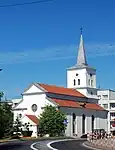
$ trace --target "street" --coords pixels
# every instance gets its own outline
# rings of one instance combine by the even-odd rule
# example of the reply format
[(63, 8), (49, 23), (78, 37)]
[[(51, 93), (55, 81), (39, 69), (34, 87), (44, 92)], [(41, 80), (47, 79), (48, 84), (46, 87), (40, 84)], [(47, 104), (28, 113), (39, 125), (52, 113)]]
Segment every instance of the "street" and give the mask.
[[(77, 140), (73, 141), (67, 141), (56, 143), (51, 144), (52, 147), (60, 150), (89, 150), (89, 149), (82, 146), (82, 143), (85, 141), (81, 140)], [(90, 150), (91, 150), (91, 149), (90, 148)]]
[(31, 150), (30, 145), (35, 142), (37, 141), (22, 141), (16, 140), (18, 141), (4, 143), (2, 144), (0, 144), (0, 150)]
[[(0, 144), (0, 150), (31, 150), (30, 146), (34, 143), (38, 141), (37, 140), (35, 141), (36, 140), (32, 141), (34, 140), (30, 141), (21, 141), (17, 140), (17, 141), (5, 143), (4, 144)], [(82, 146), (82, 143), (85, 141), (81, 140), (78, 140), (74, 141), (67, 141), (55, 143), (51, 144), (52, 147), (60, 150), (89, 150), (89, 149)], [(41, 148), (39, 149), (43, 150), (43, 149), (47, 150), (45, 149), (49, 150), (49, 148), (44, 147), (44, 144), (42, 149), (42, 145), (43, 141), (39, 141), (38, 143), (41, 143)], [(45, 141), (44, 142), (45, 144)], [(37, 145), (36, 146), (37, 148)]]

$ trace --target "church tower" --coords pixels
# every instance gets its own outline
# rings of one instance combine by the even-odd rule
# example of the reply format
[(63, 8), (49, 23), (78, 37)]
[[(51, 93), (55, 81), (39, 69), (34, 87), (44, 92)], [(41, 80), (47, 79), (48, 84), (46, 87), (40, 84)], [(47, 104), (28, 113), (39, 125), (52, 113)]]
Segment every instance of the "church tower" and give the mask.
[(97, 98), (96, 80), (96, 69), (92, 67), (90, 67), (87, 63), (86, 55), (84, 45), (82, 33), (82, 29), (81, 28), (80, 42), (78, 50), (78, 55), (76, 64), (72, 67), (67, 69), (67, 88), (73, 88), (77, 90), (81, 93), (85, 95), (86, 97), (91, 98)]

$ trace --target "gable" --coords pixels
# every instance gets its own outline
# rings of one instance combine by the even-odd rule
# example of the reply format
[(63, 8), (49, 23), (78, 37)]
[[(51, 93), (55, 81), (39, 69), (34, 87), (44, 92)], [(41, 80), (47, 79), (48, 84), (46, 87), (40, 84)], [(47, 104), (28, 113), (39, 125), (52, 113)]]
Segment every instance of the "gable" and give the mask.
[(39, 88), (41, 87), (38, 87), (34, 84), (33, 84), (28, 88), (27, 88), (23, 94), (38, 93), (43, 93), (45, 92), (41, 89)]
[[(23, 118), (21, 118), (22, 123), (24, 124), (29, 122), (31, 126), (32, 125), (37, 125), (37, 117), (33, 115), (27, 115), (25, 114)], [(35, 120), (35, 118), (36, 118), (36, 119)]]

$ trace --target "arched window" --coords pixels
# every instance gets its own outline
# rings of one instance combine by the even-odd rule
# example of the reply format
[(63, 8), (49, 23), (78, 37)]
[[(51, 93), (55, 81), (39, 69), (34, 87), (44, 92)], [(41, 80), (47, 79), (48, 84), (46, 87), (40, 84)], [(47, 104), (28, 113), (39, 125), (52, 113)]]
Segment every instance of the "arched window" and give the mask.
[(92, 74), (90, 74), (90, 77), (92, 77)]
[(91, 80), (91, 86), (93, 86), (93, 80)]
[(73, 135), (75, 132), (75, 123), (76, 117), (75, 113), (73, 113)]
[(82, 134), (86, 133), (85, 132), (85, 115), (83, 113), (82, 118)]
[(23, 117), (22, 116), (22, 114), (19, 114), (19, 118)]
[(74, 87), (76, 84), (76, 80), (74, 78)]
[(78, 79), (78, 85), (80, 85), (80, 79)]
[(91, 95), (93, 95), (93, 92), (91, 90)]
[(92, 133), (94, 130), (94, 118), (95, 120), (94, 115), (92, 115), (92, 124), (91, 122), (92, 128)]
[(88, 84), (90, 87), (90, 79), (88, 79)]

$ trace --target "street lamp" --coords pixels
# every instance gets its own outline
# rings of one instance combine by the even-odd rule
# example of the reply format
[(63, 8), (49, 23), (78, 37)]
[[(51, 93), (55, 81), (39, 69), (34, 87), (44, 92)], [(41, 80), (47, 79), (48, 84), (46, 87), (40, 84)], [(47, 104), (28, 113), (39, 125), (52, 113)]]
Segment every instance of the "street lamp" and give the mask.
[[(0, 92), (0, 103), (1, 101), (2, 96), (3, 98), (4, 93), (2, 92)], [(4, 70), (0, 68), (0, 71)]]

